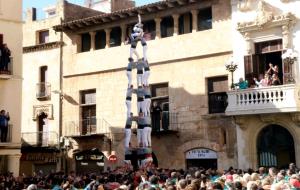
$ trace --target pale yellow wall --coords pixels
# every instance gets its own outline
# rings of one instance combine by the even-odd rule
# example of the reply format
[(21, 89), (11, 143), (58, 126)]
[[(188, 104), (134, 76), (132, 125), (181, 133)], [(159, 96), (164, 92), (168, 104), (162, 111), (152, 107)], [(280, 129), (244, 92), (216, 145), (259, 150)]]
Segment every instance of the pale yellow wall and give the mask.
[(21, 111), (22, 81), (22, 0), (15, 0), (5, 1), (1, 0), (0, 17), (0, 32), (4, 37), (3, 41), (6, 43), (11, 51), (11, 55), (13, 58), (13, 74), (11, 78), (7, 80), (0, 79), (0, 90), (1, 94), (0, 99), (0, 109), (4, 109), (10, 113), (11, 119), (9, 123), (13, 125), (12, 134), (12, 143), (13, 147), (4, 148), (0, 148), (0, 155), (8, 155), (8, 170), (13, 172), (16, 177), (19, 173), (20, 144), (21, 115)]

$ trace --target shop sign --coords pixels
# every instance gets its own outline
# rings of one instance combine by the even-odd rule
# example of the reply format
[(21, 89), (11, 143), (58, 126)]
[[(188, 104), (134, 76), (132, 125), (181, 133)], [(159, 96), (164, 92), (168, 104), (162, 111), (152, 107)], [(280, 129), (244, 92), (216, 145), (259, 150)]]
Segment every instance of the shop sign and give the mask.
[(58, 158), (56, 154), (39, 153), (28, 153), (24, 155), (24, 152), (22, 156), (24, 158), (21, 160), (26, 161), (42, 162), (49, 163), (56, 163), (58, 162)]
[(198, 148), (200, 149), (194, 149), (190, 150), (187, 152), (186, 153), (186, 159), (217, 159), (217, 153), (215, 151), (208, 149)]
[(114, 163), (118, 162), (117, 161), (117, 156), (115, 155), (110, 155), (108, 158), (109, 162)]

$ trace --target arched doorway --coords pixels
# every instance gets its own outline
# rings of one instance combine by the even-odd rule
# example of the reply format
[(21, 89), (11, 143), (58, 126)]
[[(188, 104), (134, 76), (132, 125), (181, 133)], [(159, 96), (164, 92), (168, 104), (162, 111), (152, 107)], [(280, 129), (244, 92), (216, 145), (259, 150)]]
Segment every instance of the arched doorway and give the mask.
[(278, 125), (269, 125), (262, 129), (259, 134), (257, 140), (257, 145), (258, 165), (260, 166), (264, 166), (268, 167), (273, 166), (280, 168), (284, 168), (289, 166), (287, 165), (292, 162), (295, 162), (295, 156), (294, 141), (292, 136), (288, 130)]

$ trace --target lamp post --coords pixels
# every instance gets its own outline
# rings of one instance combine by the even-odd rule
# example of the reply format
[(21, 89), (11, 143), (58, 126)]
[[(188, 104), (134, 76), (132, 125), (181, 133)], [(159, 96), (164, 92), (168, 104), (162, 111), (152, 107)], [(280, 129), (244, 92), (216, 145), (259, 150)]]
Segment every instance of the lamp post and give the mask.
[(298, 53), (291, 49), (287, 49), (287, 51), (283, 54), (282, 55), (282, 60), (284, 64), (288, 64), (291, 69), (290, 71), (291, 73), (289, 77), (288, 81), (293, 83), (294, 82), (293, 69), (293, 65), (296, 60), (297, 60), (298, 54)]
[(233, 74), (238, 67), (238, 66), (234, 61), (232, 56), (225, 64), (226, 70), (230, 72), (231, 72), (231, 89), (234, 89)]

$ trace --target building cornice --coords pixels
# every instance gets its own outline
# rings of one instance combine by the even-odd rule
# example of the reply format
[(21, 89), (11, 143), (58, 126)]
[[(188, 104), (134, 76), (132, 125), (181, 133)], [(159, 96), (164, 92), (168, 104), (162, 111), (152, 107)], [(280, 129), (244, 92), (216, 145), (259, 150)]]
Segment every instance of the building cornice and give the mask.
[[(62, 23), (61, 25), (57, 25), (52, 28), (56, 31), (71, 31), (75, 32), (81, 29), (97, 25), (101, 25), (121, 20), (125, 19), (127, 20), (133, 18), (136, 20), (138, 14), (142, 15), (147, 15), (151, 13), (157, 13), (166, 10), (166, 9), (179, 8), (189, 4), (195, 4), (198, 2), (203, 2), (203, 0), (164, 0), (166, 1), (161, 1), (154, 3), (148, 4), (143, 6), (124, 9), (110, 13), (105, 13), (90, 17), (75, 20), (67, 22)], [(217, 0), (208, 1), (206, 0), (206, 2), (211, 2), (213, 3)]]
[(29, 53), (39, 51), (52, 49), (60, 47), (61, 44), (62, 46), (63, 42), (57, 41), (55, 42), (53, 42), (41, 44), (30, 46), (23, 47), (23, 53)]

